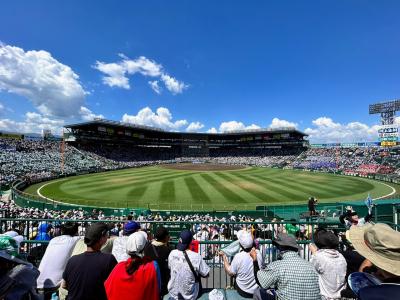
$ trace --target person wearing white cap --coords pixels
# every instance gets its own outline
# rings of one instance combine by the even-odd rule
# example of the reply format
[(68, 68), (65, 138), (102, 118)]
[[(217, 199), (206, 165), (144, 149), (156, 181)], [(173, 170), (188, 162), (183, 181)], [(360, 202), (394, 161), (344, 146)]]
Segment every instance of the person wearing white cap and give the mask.
[[(253, 298), (253, 295), (258, 286), (255, 279), (253, 265), (253, 260), (250, 255), (250, 251), (252, 250), (254, 242), (251, 233), (248, 231), (240, 230), (237, 235), (239, 241), (240, 247), (242, 251), (235, 255), (233, 259), (231, 264), (229, 264), (227, 257), (221, 250), (220, 255), (223, 259), (224, 263), (224, 267), (227, 273), (231, 276), (236, 276), (235, 287), (238, 292), (242, 297), (249, 298)], [(258, 265), (260, 269), (262, 266), (262, 257), (260, 251), (256, 249)]]
[(144, 255), (144, 250), (147, 243), (147, 234), (143, 231), (139, 231), (130, 235), (127, 240), (126, 251), (130, 257), (128, 260), (118, 263), (104, 283), (108, 300), (118, 300), (122, 299), (131, 300), (138, 300), (142, 299), (151, 300), (156, 300), (160, 299), (161, 280), (160, 271), (157, 262)]

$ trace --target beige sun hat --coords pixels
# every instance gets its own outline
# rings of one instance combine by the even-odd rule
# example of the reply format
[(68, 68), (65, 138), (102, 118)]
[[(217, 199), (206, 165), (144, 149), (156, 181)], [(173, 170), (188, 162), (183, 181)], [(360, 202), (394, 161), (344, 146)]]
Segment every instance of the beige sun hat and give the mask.
[(350, 228), (349, 237), (354, 248), (363, 256), (372, 262), (377, 267), (397, 276), (400, 276), (400, 233), (394, 230), (386, 224), (378, 223), (379, 224), (372, 225), (368, 224), (363, 226), (353, 226)]

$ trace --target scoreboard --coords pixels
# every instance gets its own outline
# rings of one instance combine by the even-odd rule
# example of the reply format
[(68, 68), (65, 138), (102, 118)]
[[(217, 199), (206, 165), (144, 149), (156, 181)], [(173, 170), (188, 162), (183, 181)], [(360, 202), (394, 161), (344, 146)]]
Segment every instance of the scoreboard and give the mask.
[(397, 125), (393, 124), (391, 125), (383, 125), (379, 130), (379, 140), (381, 144), (381, 146), (388, 147), (396, 146), (398, 142), (399, 132), (399, 128)]

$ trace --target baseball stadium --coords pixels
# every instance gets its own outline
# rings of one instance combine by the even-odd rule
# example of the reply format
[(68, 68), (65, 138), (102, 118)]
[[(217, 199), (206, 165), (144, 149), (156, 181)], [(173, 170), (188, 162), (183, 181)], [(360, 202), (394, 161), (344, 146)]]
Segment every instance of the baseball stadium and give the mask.
[[(355, 177), (342, 175), (351, 170), (337, 170), (342, 157), (331, 157), (329, 162), (311, 162), (313, 169), (295, 167), (297, 162), (306, 160), (303, 156), (309, 144), (304, 138), (305, 134), (293, 129), (273, 130), (261, 130), (253, 132), (240, 132), (225, 134), (202, 134), (167, 132), (160, 129), (139, 127), (102, 120), (66, 126), (68, 132), (62, 155), (64, 167), (69, 160), (67, 147), (73, 147), (79, 151), (92, 151), (108, 159), (116, 157), (121, 160), (139, 158), (144, 161), (148, 161), (149, 166), (136, 167), (98, 173), (64, 177), (31, 185), (22, 192), (50, 202), (110, 208), (141, 208), (183, 210), (238, 210), (243, 209), (254, 210), (257, 206), (304, 203), (312, 194), (321, 202), (335, 202), (365, 199), (369, 195), (375, 199), (387, 198), (396, 194), (399, 185), (360, 177)], [(329, 172), (314, 172), (326, 169)]]
[(400, 1), (309, 1), (41, 1), (2, 1), (0, 12), (0, 300), (373, 300), (400, 299), (400, 58)]

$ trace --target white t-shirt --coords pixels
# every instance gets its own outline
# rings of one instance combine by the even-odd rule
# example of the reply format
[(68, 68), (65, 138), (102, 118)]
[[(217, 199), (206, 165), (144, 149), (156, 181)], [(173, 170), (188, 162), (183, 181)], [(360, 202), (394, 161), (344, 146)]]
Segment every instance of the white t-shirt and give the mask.
[(116, 238), (115, 238), (113, 242), (112, 253), (116, 259), (118, 263), (124, 261), (125, 261), (130, 257), (127, 253), (126, 250), (126, 246), (128, 238), (128, 236), (124, 236)]
[[(230, 266), (229, 272), (234, 275), (236, 275), (236, 282), (238, 286), (241, 290), (250, 294), (253, 294), (258, 286), (255, 279), (254, 274), (253, 261), (249, 253), (245, 252), (246, 251), (242, 251), (235, 255)], [(257, 259), (260, 270), (262, 266), (262, 257), (260, 251), (256, 249), (257, 255)]]
[(62, 278), (62, 274), (75, 246), (76, 242), (81, 238), (78, 236), (62, 235), (52, 239), (49, 243), (44, 255), (41, 261), (39, 268), (40, 274), (37, 280), (37, 288), (50, 288), (58, 286), (61, 282)]
[[(179, 294), (179, 299), (192, 300), (196, 300), (199, 290), (199, 284), (195, 282), (195, 278), (188, 264), (182, 251), (176, 250), (172, 250), (168, 258), (168, 265), (171, 271), (171, 277), (168, 283), (168, 290), (171, 298), (178, 299)], [(187, 254), (191, 262), (196, 273), (200, 274), (201, 276), (205, 276), (209, 273), (210, 269), (209, 267), (198, 253), (188, 250)]]
[(310, 262), (315, 268), (318, 273), (319, 277), (319, 282), (321, 294), (323, 296), (327, 299), (340, 299), (341, 292), (346, 286), (346, 282), (345, 278), (347, 267), (347, 263), (344, 257), (337, 250), (329, 249), (320, 249), (312, 256)]

